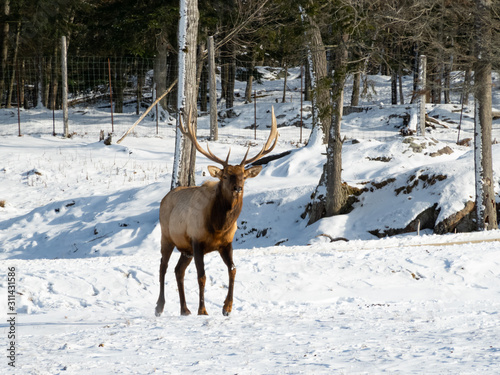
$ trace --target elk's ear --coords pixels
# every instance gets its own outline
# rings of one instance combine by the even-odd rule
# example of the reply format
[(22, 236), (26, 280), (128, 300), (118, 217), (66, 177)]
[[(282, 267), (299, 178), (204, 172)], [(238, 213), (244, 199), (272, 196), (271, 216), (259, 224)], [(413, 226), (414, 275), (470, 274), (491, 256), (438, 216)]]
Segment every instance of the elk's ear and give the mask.
[(209, 166), (207, 167), (209, 172), (212, 177), (219, 178), (219, 180), (222, 176), (222, 170), (219, 168), (215, 166)]
[(253, 178), (257, 176), (261, 171), (262, 170), (262, 166), (260, 165), (258, 165), (245, 170), (244, 173), (244, 178)]

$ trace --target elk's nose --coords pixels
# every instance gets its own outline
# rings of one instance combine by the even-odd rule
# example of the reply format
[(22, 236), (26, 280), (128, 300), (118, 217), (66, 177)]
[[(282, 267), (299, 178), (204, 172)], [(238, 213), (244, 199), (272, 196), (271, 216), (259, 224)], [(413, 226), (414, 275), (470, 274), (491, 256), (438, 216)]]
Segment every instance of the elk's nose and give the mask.
[(241, 193), (242, 189), (242, 187), (240, 186), (236, 186), (235, 185), (234, 190), (236, 193)]

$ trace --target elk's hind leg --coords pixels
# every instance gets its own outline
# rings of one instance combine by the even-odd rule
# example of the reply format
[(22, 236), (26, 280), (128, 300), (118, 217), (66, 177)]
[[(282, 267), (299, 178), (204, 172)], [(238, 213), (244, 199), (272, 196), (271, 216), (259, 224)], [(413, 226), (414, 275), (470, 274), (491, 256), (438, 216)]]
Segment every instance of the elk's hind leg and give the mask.
[(155, 311), (155, 315), (158, 317), (161, 315), (164, 309), (165, 299), (164, 295), (165, 275), (170, 257), (174, 248), (174, 246), (171, 242), (166, 239), (162, 237), (161, 246), (161, 252), (162, 256), (160, 266), (160, 273), (159, 277), (160, 285), (160, 292)]
[(177, 280), (179, 294), (181, 311), (181, 315), (190, 315), (191, 313), (187, 306), (186, 301), (184, 289), (184, 281), (185, 271), (187, 267), (190, 263), (193, 257), (181, 252), (181, 255), (175, 269), (176, 280)]
[(197, 242), (193, 241), (193, 252), (195, 263), (197, 270), (198, 281), (199, 287), (199, 304), (198, 315), (208, 315), (205, 306), (204, 299), (204, 295), (206, 279), (204, 264), (204, 248), (205, 250), (204, 244)]
[(223, 308), (223, 315), (228, 317), (232, 310), (234, 284), (236, 272), (236, 268), (233, 262), (233, 251), (232, 244), (230, 244), (219, 252), (224, 262), (228, 268), (229, 280), (228, 292)]

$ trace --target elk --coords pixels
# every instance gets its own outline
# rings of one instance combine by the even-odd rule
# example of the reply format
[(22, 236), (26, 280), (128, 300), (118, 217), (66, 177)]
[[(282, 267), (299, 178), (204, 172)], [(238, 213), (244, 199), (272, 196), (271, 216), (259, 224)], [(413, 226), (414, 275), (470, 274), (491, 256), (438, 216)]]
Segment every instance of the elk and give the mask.
[(272, 151), (276, 145), (278, 136), (277, 125), (273, 107), (271, 129), (269, 137), (260, 152), (254, 157), (247, 159), (249, 147), (240, 165), (229, 165), (230, 149), (225, 161), (220, 159), (211, 152), (209, 146), (205, 151), (199, 144), (189, 115), (187, 130), (185, 129), (180, 116), (179, 127), (180, 131), (191, 140), (196, 149), (203, 155), (212, 161), (221, 165), (222, 169), (215, 166), (207, 166), (210, 175), (219, 181), (207, 181), (202, 186), (186, 187), (178, 187), (170, 191), (161, 201), (160, 210), (161, 243), (160, 284), (160, 292), (155, 311), (156, 316), (160, 316), (164, 309), (165, 300), (164, 293), (165, 275), (170, 257), (175, 246), (181, 254), (175, 269), (175, 274), (179, 292), (181, 315), (190, 315), (191, 313), (187, 306), (184, 290), (184, 272), (194, 257), (196, 267), (199, 289), (199, 302), (198, 315), (208, 315), (204, 301), (204, 292), (206, 279), (204, 265), (204, 255), (217, 250), (228, 269), (229, 279), (228, 293), (223, 306), (223, 315), (228, 316), (232, 310), (234, 285), (236, 270), (233, 260), (233, 238), (237, 229), (237, 219), (242, 209), (244, 181), (248, 178), (255, 178), (261, 171), (263, 166), (253, 166), (245, 170), (245, 166), (253, 163)]

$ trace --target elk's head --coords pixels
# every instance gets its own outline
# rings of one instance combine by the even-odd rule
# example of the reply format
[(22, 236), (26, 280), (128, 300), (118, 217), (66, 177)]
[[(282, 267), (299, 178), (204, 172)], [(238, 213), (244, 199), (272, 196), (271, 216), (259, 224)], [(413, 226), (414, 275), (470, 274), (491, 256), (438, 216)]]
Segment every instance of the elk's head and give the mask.
[(208, 166), (209, 173), (214, 177), (220, 179), (220, 189), (227, 199), (234, 199), (240, 197), (243, 193), (244, 183), (246, 179), (255, 177), (262, 171), (262, 166), (255, 166), (245, 169), (245, 166), (253, 163), (273, 150), (276, 145), (278, 136), (277, 124), (274, 112), (274, 108), (272, 108), (272, 121), (270, 134), (265, 144), (259, 153), (250, 159), (247, 159), (250, 146), (248, 149), (241, 163), (237, 165), (229, 165), (230, 149), (225, 161), (219, 158), (212, 153), (207, 144), (207, 150), (203, 149), (197, 140), (196, 135), (191, 119), (191, 113), (188, 117), (188, 125), (186, 130), (182, 122), (182, 115), (180, 118), (179, 127), (182, 133), (188, 137), (199, 152), (211, 160), (221, 165), (222, 169), (215, 166)]

